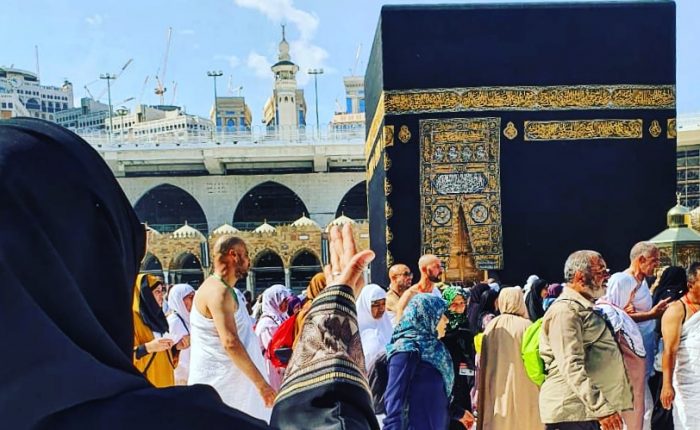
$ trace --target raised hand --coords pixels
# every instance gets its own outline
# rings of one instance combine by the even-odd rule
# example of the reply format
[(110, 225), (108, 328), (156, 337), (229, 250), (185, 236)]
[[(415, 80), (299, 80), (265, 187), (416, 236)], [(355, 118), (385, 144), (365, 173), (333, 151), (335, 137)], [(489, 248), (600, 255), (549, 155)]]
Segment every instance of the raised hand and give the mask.
[(350, 286), (353, 290), (356, 298), (364, 285), (363, 271), (368, 264), (374, 259), (375, 255), (373, 251), (369, 250), (357, 252), (351, 225), (345, 224), (341, 230), (336, 226), (332, 226), (330, 233), (329, 247), (330, 251), (330, 264), (324, 267), (324, 272), (328, 286), (341, 284)]

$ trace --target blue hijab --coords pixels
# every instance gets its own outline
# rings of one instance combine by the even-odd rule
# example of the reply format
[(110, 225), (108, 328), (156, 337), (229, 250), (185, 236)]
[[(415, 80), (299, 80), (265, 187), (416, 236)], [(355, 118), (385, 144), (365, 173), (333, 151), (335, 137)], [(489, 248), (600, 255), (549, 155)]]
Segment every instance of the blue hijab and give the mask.
[(453, 365), (450, 356), (442, 342), (438, 339), (436, 327), (447, 308), (446, 302), (442, 298), (429, 294), (416, 294), (409, 302), (398, 324), (395, 328), (390, 343), (387, 347), (387, 359), (399, 352), (420, 352), (421, 360), (428, 363), (441, 373), (447, 395), (450, 396), (453, 387), (454, 375)]

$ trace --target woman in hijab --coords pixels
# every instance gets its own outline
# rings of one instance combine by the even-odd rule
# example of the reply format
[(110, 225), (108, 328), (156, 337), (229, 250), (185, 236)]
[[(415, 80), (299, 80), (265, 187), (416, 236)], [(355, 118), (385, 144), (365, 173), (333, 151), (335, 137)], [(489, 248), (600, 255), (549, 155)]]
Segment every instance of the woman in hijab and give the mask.
[[(653, 296), (653, 301), (654, 305), (667, 298), (671, 298), (671, 301), (679, 300), (687, 291), (687, 278), (685, 269), (678, 266), (669, 266), (664, 269), (652, 287), (651, 291)], [(659, 334), (660, 332), (660, 320), (659, 322)]]
[(499, 311), (497, 301), (500, 292), (490, 288), (483, 292), (480, 299), (480, 303), (478, 309), (478, 332), (482, 333), (491, 320), (497, 316)]
[(302, 300), (297, 296), (293, 295), (289, 298), (288, 302), (287, 311), (288, 316), (290, 317), (298, 313), (301, 309), (302, 304)]
[(180, 350), (178, 362), (174, 373), (176, 385), (187, 385), (187, 381), (189, 372), (189, 362), (190, 350), (189, 346), (190, 332), (190, 313), (195, 292), (194, 288), (188, 284), (176, 284), (170, 290), (168, 297), (168, 303), (170, 312), (167, 316), (169, 331), (173, 341), (178, 343), (184, 340), (187, 347)]
[(538, 402), (539, 388), (528, 378), (521, 355), (521, 346), (524, 332), (531, 324), (527, 314), (522, 290), (518, 287), (502, 289), (498, 298), (499, 315), (491, 321), (484, 332), (480, 362), (478, 412), (478, 430), (515, 430), (526, 429), (530, 430), (545, 429), (540, 419)]
[(361, 339), (365, 360), (365, 368), (370, 369), (379, 355), (386, 351), (386, 347), (391, 340), (392, 331), (393, 331), (390, 319), (386, 313), (386, 291), (377, 284), (368, 284), (362, 290), (356, 302), (357, 316)]
[[(687, 278), (685, 269), (678, 266), (667, 266), (660, 274), (651, 289), (654, 306), (664, 299), (669, 298), (673, 301), (679, 300), (687, 291)], [(655, 364), (657, 371), (648, 379), (654, 407), (651, 422), (652, 428), (662, 430), (673, 429), (673, 411), (663, 408), (660, 399), (661, 390), (663, 385), (663, 374), (660, 368), (660, 364)], [(659, 341), (659, 350), (657, 353), (657, 361), (662, 353), (663, 349), (663, 341)], [(656, 330), (659, 337), (661, 337), (661, 319), (658, 319)]]
[(551, 304), (559, 297), (563, 290), (563, 284), (556, 283), (550, 284), (547, 288), (547, 295), (543, 302), (543, 309), (546, 311)]
[[(132, 364), (134, 340), (132, 308), (135, 279), (145, 252), (145, 232), (122, 189), (99, 154), (80, 137), (55, 124), (32, 118), (0, 119), (0, 227), (0, 337), (22, 354), (5, 354), (0, 369), (0, 414), (3, 428), (18, 429), (32, 428), (57, 430), (80, 428), (120, 429), (129, 428), (159, 428), (165, 425), (171, 430), (201, 428), (268, 429), (266, 424), (225, 405), (212, 387), (204, 385), (155, 389)], [(372, 409), (371, 398), (361, 371), (350, 363), (362, 356), (359, 338), (334, 329), (341, 324), (332, 324), (324, 336), (333, 343), (312, 342), (326, 326), (321, 322), (342, 320), (356, 327), (354, 312), (343, 312), (354, 307), (353, 293), (360, 290), (362, 270), (374, 256), (371, 251), (356, 252), (350, 225), (345, 227), (341, 236), (336, 227), (331, 229), (331, 264), (328, 293), (309, 312), (310, 323), (304, 326), (301, 345), (313, 351), (312, 357), (325, 365), (314, 374), (322, 379), (310, 387), (308, 368), (303, 366), (278, 397), (273, 410), (273, 426), (283, 429), (313, 428), (318, 421), (330, 428), (363, 429), (378, 428)], [(291, 361), (305, 363), (308, 355), (303, 354)]]
[(313, 276), (305, 292), (306, 297), (302, 305), (302, 307), (297, 316), (295, 324), (295, 346), (297, 342), (307, 313), (310, 308), (315, 297), (317, 297), (326, 286), (326, 279), (324, 273), (320, 272)]
[(443, 298), (448, 306), (446, 314), (448, 321), (445, 335), (442, 340), (451, 356), (455, 378), (450, 405), (450, 414), (451, 418), (449, 428), (453, 430), (461, 430), (468, 429), (473, 421), (473, 415), (464, 413), (473, 411), (470, 395), (470, 391), (474, 385), (475, 365), (475, 356), (473, 335), (469, 328), (465, 312), (467, 297), (464, 289), (454, 286), (447, 286), (443, 292)]
[(444, 300), (431, 294), (418, 294), (410, 300), (395, 329), (387, 349), (389, 376), (385, 397), (386, 415), (384, 422), (384, 430), (393, 430), (411, 428), (425, 430), (445, 430), (448, 425), (448, 398), (453, 390), (454, 374), (451, 359), (443, 343), (438, 340), (445, 334), (447, 318), (444, 314), (447, 307)]
[(548, 285), (546, 281), (538, 278), (532, 282), (532, 285), (530, 291), (525, 300), (526, 306), (530, 320), (534, 322), (543, 317), (545, 312), (543, 305), (543, 301), (548, 292)]
[(490, 289), (489, 285), (484, 283), (480, 283), (471, 288), (470, 293), (470, 297), (466, 315), (469, 322), (469, 326), (473, 334), (480, 332), (479, 327), (479, 308), (481, 304), (481, 298), (482, 294)]
[[(0, 121), (0, 223), (0, 278), (0, 333), (2, 338), (23, 354), (6, 354), (0, 367), (0, 412), (3, 428), (14, 429), (39, 428), (54, 429), (90, 428), (113, 429), (163, 427), (163, 415), (153, 412), (168, 410), (168, 430), (207, 427), (267, 428), (261, 422), (224, 405), (214, 390), (207, 386), (156, 388), (133, 366), (134, 344), (133, 316), (134, 288), (140, 264), (145, 252), (145, 231), (124, 193), (100, 155), (78, 136), (55, 124), (37, 119), (17, 118)], [(136, 285), (147, 284), (148, 279), (142, 275)], [(40, 260), (41, 270), (35, 270)]]
[[(168, 322), (162, 310), (163, 298), (163, 282), (154, 275), (139, 275), (134, 290), (133, 313), (134, 335), (134, 365), (155, 387), (166, 387), (174, 385), (175, 354), (173, 349), (174, 341), (168, 333)], [(182, 342), (180, 347), (186, 344)]]
[(641, 332), (637, 324), (624, 310), (633, 300), (634, 286), (627, 282), (627, 278), (618, 276), (620, 274), (614, 274), (608, 281), (605, 295), (596, 302), (595, 308), (603, 312), (613, 331), (621, 350), (626, 372), (633, 390), (633, 410), (625, 411), (621, 413), (624, 422), (628, 430), (642, 430), (644, 422), (645, 398), (645, 359), (646, 353)]
[(291, 291), (283, 285), (279, 284), (275, 284), (265, 290), (262, 295), (262, 313), (255, 327), (255, 332), (259, 339), (264, 352), (269, 378), (270, 385), (274, 390), (279, 390), (283, 377), (284, 369), (279, 369), (272, 365), (269, 357), (270, 351), (268, 351), (269, 344), (273, 336), (279, 327), (288, 317), (287, 311), (288, 305), (287, 301), (292, 295)]

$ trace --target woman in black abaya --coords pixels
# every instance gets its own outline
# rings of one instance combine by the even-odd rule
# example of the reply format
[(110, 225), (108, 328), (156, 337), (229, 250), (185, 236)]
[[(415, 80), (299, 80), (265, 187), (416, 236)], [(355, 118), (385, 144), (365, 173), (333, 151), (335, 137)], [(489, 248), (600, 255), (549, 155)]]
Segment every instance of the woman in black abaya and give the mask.
[[(156, 389), (132, 366), (133, 340), (131, 305), (134, 282), (145, 250), (144, 230), (112, 173), (96, 151), (78, 136), (54, 124), (36, 119), (0, 120), (0, 289), (0, 338), (5, 346), (0, 365), (0, 406), (1, 426), (8, 429), (45, 428), (49, 429), (80, 428), (120, 429), (127, 428), (234, 428), (243, 429), (268, 428), (265, 424), (223, 404), (213, 388), (204, 385)], [(355, 410), (355, 428), (369, 428), (375, 423), (369, 398), (343, 399), (325, 393), (327, 410)], [(353, 260), (341, 260), (348, 264), (332, 269), (343, 273), (334, 280), (341, 283), (355, 273), (352, 264), (362, 267), (368, 255), (359, 255)], [(370, 411), (368, 417), (363, 414), (365, 406)], [(321, 405), (315, 413), (325, 412)]]

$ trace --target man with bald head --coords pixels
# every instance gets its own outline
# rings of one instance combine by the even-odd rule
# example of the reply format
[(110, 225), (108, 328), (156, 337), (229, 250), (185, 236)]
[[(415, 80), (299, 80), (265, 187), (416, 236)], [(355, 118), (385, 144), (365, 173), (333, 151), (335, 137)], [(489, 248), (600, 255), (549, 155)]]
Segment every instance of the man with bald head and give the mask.
[(417, 294), (427, 293), (442, 297), (440, 290), (434, 284), (441, 282), (441, 278), (444, 270), (442, 263), (439, 258), (432, 254), (426, 254), (421, 257), (418, 262), (421, 277), (417, 283), (406, 290), (402, 295), (396, 307), (396, 315), (393, 322), (398, 323), (405, 308), (409, 301)]
[(388, 288), (386, 300), (386, 311), (390, 318), (393, 319), (396, 313), (396, 311), (400, 298), (407, 289), (411, 287), (412, 283), (413, 275), (409, 267), (403, 264), (396, 264), (390, 267), (389, 274), (390, 284)]

